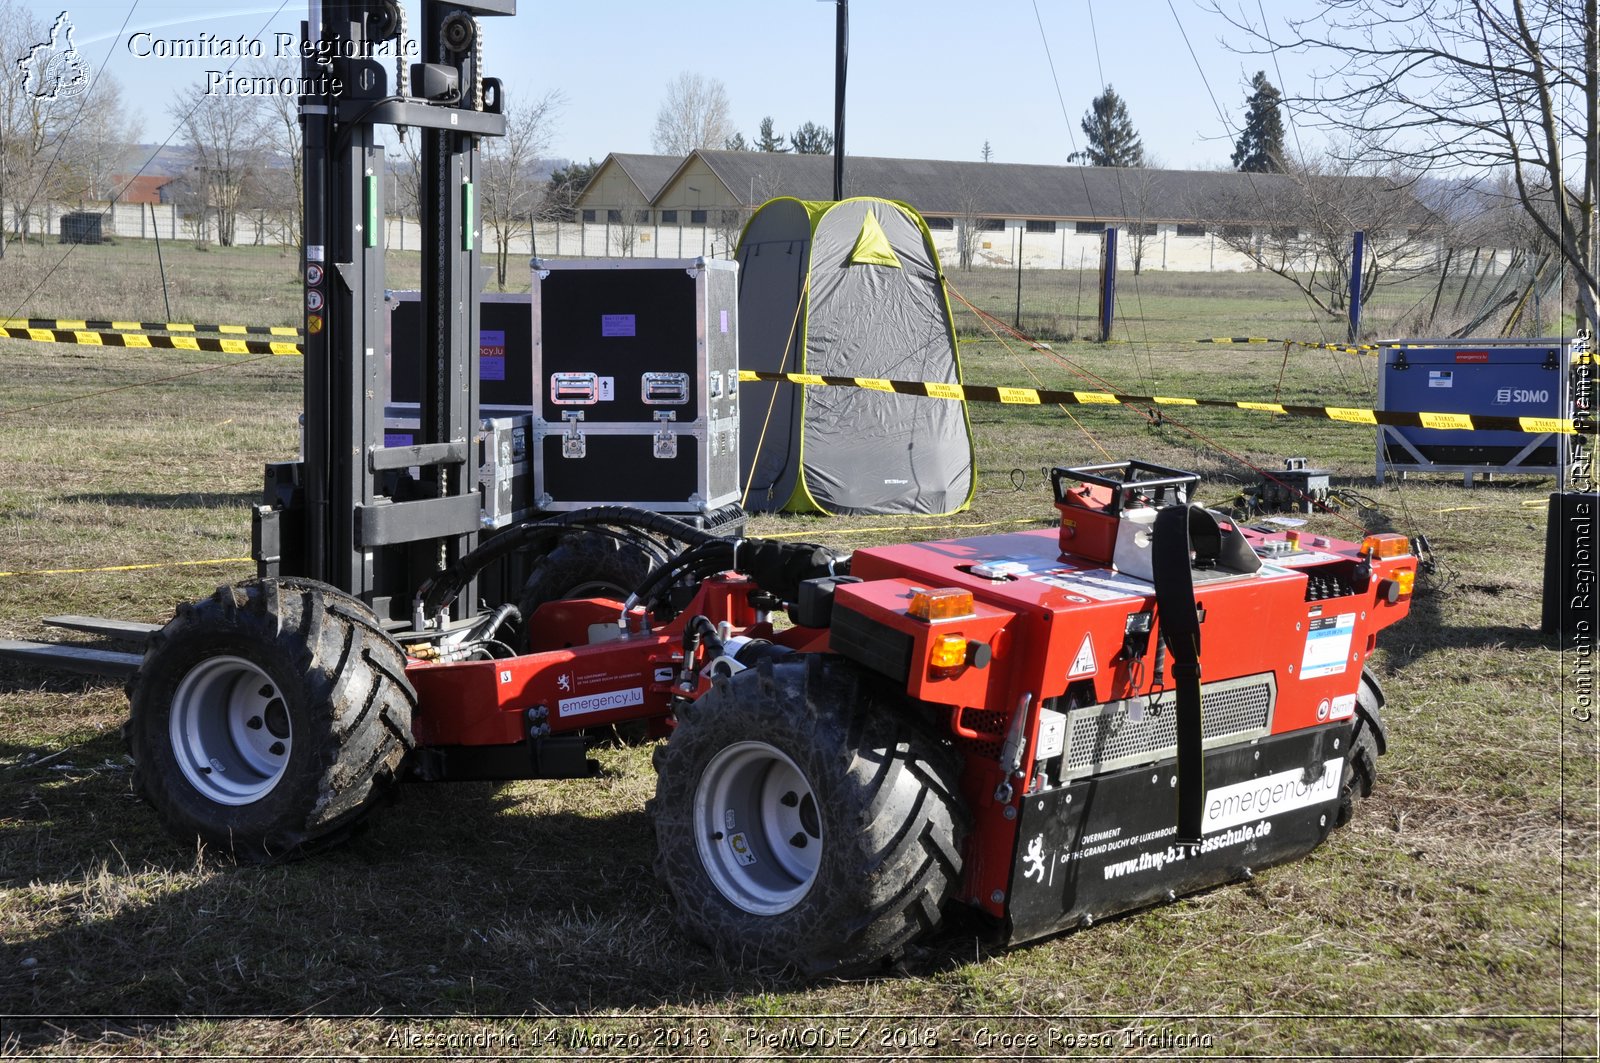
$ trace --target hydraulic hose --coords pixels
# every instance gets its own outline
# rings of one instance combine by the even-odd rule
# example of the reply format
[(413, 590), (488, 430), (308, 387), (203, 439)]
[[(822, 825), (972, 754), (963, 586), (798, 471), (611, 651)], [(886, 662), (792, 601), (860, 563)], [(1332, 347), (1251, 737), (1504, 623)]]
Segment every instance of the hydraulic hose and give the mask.
[(447, 609), (468, 582), (491, 564), (540, 539), (555, 536), (568, 528), (612, 525), (648, 532), (697, 545), (721, 541), (716, 535), (663, 514), (624, 506), (601, 506), (553, 516), (515, 526), (468, 553), (421, 585), (415, 594), (424, 616), (435, 616)]

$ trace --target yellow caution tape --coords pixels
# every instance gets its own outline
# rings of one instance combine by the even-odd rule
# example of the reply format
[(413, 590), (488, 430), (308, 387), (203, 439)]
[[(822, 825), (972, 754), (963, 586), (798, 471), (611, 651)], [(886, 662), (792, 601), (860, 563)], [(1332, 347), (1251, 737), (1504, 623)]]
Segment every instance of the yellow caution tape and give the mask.
[(84, 568), (34, 570), (0, 571), (0, 578), (45, 575), (61, 575), (140, 571), (167, 568), (243, 563), (254, 563), (252, 558), (213, 559)]
[[(1538, 418), (1437, 412), (1381, 411), (1368, 409), (1180, 397), (1128, 395), (1124, 394), (873, 379), (872, 390), (942, 399), (1022, 405), (1055, 404), (1101, 405), (1126, 404), (1228, 408), (1365, 425), (1388, 425), (1448, 430), (1499, 430), (1562, 434), (1595, 435), (1598, 429), (1593, 422), (1554, 418)], [(827, 375), (761, 372), (741, 369), (739, 379), (744, 382), (777, 381), (811, 386), (862, 387), (859, 378)]]

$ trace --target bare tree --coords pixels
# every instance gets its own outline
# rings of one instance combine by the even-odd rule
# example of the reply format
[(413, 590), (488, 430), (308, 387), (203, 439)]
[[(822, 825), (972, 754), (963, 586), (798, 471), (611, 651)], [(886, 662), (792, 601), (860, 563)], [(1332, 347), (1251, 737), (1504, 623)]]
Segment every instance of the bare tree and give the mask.
[[(259, 97), (210, 95), (201, 81), (185, 93), (177, 95), (167, 110), (184, 131), (192, 160), (189, 178), (200, 209), (215, 220), (217, 242), (226, 247), (235, 243), (237, 217), (265, 160), (263, 125)], [(206, 238), (203, 228), (199, 239)]]
[(1509, 171), (1519, 204), (1575, 276), (1579, 317), (1592, 325), (1600, 321), (1595, 214), (1600, 182), (1600, 67), (1596, 57), (1600, 26), (1596, 0), (1482, 0), (1438, 5), (1427, 0), (1322, 0), (1318, 15), (1271, 25), (1255, 22), (1241, 9), (1227, 10), (1213, 0), (1210, 8), (1233, 27), (1236, 49), (1254, 54), (1287, 50), (1311, 56), (1313, 96), (1285, 95), (1285, 103), (1305, 121), (1342, 134), (1361, 134), (1360, 144), (1373, 160), (1398, 164), (1416, 173)]
[(610, 209), (607, 215), (608, 255), (610, 251), (610, 245), (616, 245), (618, 257), (633, 257), (638, 241), (642, 215), (648, 216), (648, 211), (638, 201), (624, 200), (622, 207)]
[(988, 220), (982, 212), (988, 198), (988, 191), (985, 183), (964, 173), (957, 179), (953, 216), (956, 227), (956, 238), (959, 269), (966, 271), (972, 268), (982, 229)]
[(1161, 167), (1160, 161), (1148, 157), (1145, 166), (1131, 169), (1126, 178), (1119, 180), (1128, 221), (1126, 225), (1129, 252), (1136, 277), (1141, 274), (1147, 251), (1159, 230), (1158, 223), (1149, 220), (1158, 205), (1157, 185)]
[[(93, 78), (85, 60), (71, 46), (65, 13), (52, 27), (12, 0), (0, 0), (0, 94), (0, 201), (10, 208), (12, 226), (25, 241), (31, 233), (33, 217), (57, 202), (107, 199), (112, 191), (110, 176), (116, 157), (133, 134), (116, 81), (108, 76)], [(0, 256), (6, 247), (0, 226)]]
[(685, 155), (698, 148), (720, 149), (736, 133), (730, 117), (730, 105), (725, 88), (719, 80), (690, 72), (682, 72), (668, 83), (665, 96), (657, 115), (652, 141), (654, 150), (660, 154)]
[(1287, 159), (1282, 175), (1256, 175), (1234, 183), (1194, 213), (1212, 227), (1223, 245), (1293, 284), (1315, 305), (1334, 318), (1347, 312), (1353, 235), (1358, 230), (1367, 233), (1361, 293), (1364, 305), (1385, 280), (1409, 276), (1432, 262), (1436, 217), (1414, 196), (1415, 176), (1376, 164), (1360, 165), (1338, 159), (1357, 152), (1342, 152), (1313, 161)]
[[(45, 39), (50, 29), (29, 10), (8, 0), (0, 0), (0, 49), (7, 61), (0, 65), (0, 200), (9, 208), (14, 233), (26, 243), (30, 227), (29, 210), (41, 192), (48, 157), (45, 151), (52, 142), (50, 103), (29, 90), (26, 70), (11, 57), (27, 55), (31, 47)], [(4, 249), (4, 237), (0, 234), (0, 254)]]
[(102, 74), (95, 82), (87, 97), (73, 104), (74, 115), (59, 130), (55, 165), (60, 171), (59, 178), (51, 181), (52, 191), (60, 201), (77, 200), (80, 206), (89, 200), (101, 201), (116, 198), (118, 191), (113, 185), (112, 172), (125, 146), (136, 138), (140, 123), (128, 117), (123, 107), (120, 86), (110, 75)]
[(717, 241), (721, 242), (727, 257), (733, 257), (746, 226), (761, 205), (786, 193), (781, 175), (768, 171), (761, 171), (751, 176), (748, 188), (750, 201), (738, 209), (723, 209), (714, 213), (714, 233), (711, 252), (715, 256)]
[(510, 251), (513, 241), (531, 235), (535, 219), (541, 211), (547, 183), (535, 173), (537, 162), (547, 149), (553, 135), (555, 116), (564, 100), (560, 91), (552, 91), (531, 102), (510, 104), (506, 109), (507, 129), (503, 136), (484, 139), (479, 177), (480, 199), (483, 221), (493, 232), (498, 286), (505, 291)]
[(395, 210), (403, 218), (421, 218), (421, 130), (412, 128), (396, 129), (399, 159), (392, 169), (395, 181)]
[(162, 196), (171, 203), (177, 216), (184, 226), (184, 231), (198, 248), (210, 243), (212, 213), (206, 187), (196, 168), (192, 167), (187, 173), (167, 183), (162, 190)]
[[(272, 163), (259, 174), (254, 198), (258, 213), (257, 242), (261, 241), (268, 222), (275, 228), (279, 243), (299, 249), (302, 242), (303, 138), (296, 98), (285, 94), (271, 94), (263, 98), (261, 128), (264, 142), (273, 156)], [(299, 76), (298, 58), (253, 62), (252, 77), (274, 80)]]

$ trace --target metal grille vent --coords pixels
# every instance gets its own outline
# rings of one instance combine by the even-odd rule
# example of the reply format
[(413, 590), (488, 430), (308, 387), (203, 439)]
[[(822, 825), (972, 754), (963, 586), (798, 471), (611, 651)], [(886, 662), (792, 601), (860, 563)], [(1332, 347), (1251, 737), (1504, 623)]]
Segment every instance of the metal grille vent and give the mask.
[[(1073, 779), (1168, 758), (1176, 754), (1176, 696), (1170, 691), (1159, 696), (1155, 705), (1144, 703), (1144, 718), (1138, 722), (1129, 718), (1127, 700), (1070, 712), (1062, 779)], [(1203, 728), (1206, 749), (1269, 735), (1277, 687), (1271, 672), (1205, 684), (1202, 690)]]
[(1007, 714), (1000, 711), (963, 708), (959, 717), (961, 726), (985, 736), (980, 738), (957, 737), (958, 745), (973, 756), (987, 759), (997, 757), (1001, 751)]

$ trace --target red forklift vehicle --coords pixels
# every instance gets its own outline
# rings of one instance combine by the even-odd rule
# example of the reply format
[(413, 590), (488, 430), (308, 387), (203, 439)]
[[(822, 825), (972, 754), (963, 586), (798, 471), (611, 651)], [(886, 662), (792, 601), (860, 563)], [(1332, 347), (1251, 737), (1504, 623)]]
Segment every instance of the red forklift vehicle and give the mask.
[[(1316, 848), (1370, 789), (1385, 740), (1380, 689), (1365, 668), (1379, 630), (1406, 615), (1417, 565), (1404, 536), (1376, 535), (1356, 543), (1247, 528), (1191, 503), (1196, 476), (1137, 462), (1053, 470), (1058, 529), (866, 549), (847, 558), (822, 547), (739, 537), (652, 511), (606, 506), (546, 516), (486, 534), (470, 461), (477, 427), (477, 138), (503, 133), (501, 87), (479, 71), (480, 16), (513, 14), (514, 0), (423, 1), (419, 63), (393, 82), (375, 54), (405, 33), (398, 5), (344, 0), (315, 5), (305, 36), (305, 78), (344, 85), (344, 92), (305, 98), (307, 336), (303, 459), (270, 466), (254, 532), (259, 576), (183, 608), (152, 640), (129, 687), (135, 784), (175, 833), (250, 860), (290, 858), (338, 841), (400, 780), (560, 778), (592, 774), (586, 746), (596, 728), (643, 721), (655, 736), (657, 868), (687, 932), (739, 965), (813, 973), (864, 970), (898, 954), (956, 907), (980, 913), (1006, 941), (1023, 941), (1250, 874)], [(385, 443), (381, 351), (383, 150), (373, 137), (379, 122), (420, 129), (424, 225), (420, 430), (408, 446)]]

